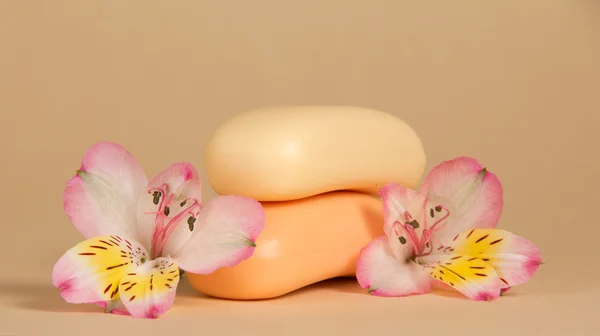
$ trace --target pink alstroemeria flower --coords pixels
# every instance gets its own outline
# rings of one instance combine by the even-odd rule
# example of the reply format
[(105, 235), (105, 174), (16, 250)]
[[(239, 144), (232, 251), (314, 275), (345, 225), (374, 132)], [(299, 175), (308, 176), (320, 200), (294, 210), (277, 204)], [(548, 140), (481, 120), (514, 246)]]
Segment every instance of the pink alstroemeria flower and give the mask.
[(396, 184), (389, 184), (380, 189), (384, 208), (384, 229), (386, 236), (378, 237), (361, 250), (356, 273), (359, 284), (373, 295), (382, 296), (404, 296), (428, 293), (432, 288), (432, 283), (441, 282), (459, 291), (472, 300), (491, 300), (500, 296), (502, 292), (513, 286), (526, 282), (531, 278), (541, 263), (540, 251), (530, 241), (506, 231), (494, 229), (499, 219), (503, 205), (503, 192), (499, 179), (473, 158), (461, 157), (439, 164), (428, 174), (418, 192)]
[(208, 274), (219, 268), (233, 266), (250, 257), (256, 246), (255, 242), (264, 227), (264, 213), (259, 201), (239, 196), (219, 196), (203, 206), (200, 199), (200, 180), (195, 168), (190, 163), (175, 163), (158, 174), (149, 182), (137, 160), (125, 149), (117, 144), (102, 142), (89, 148), (76, 175), (69, 181), (64, 192), (64, 209), (73, 224), (87, 239), (69, 250), (55, 264), (52, 276), (54, 286), (59, 289), (61, 295), (68, 303), (94, 303), (104, 307), (106, 312), (131, 315), (135, 317), (155, 318), (167, 311), (173, 303), (181, 269), (192, 273)]

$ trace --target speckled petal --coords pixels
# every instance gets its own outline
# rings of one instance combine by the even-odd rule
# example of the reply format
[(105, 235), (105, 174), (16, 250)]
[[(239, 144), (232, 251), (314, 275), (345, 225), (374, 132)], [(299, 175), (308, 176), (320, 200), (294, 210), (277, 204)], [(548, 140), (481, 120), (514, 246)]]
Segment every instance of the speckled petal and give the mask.
[(142, 245), (131, 239), (112, 235), (114, 236), (102, 236), (88, 239), (76, 245), (65, 253), (54, 266), (52, 276), (53, 285), (60, 291), (60, 295), (69, 303), (94, 303), (99, 304), (119, 298), (118, 286), (123, 276), (148, 260), (148, 254)]
[(126, 306), (128, 310), (133, 317), (144, 318), (156, 318), (167, 312), (171, 307), (174, 301), (177, 287), (179, 280), (179, 268), (171, 258), (158, 258), (144, 264), (132, 271), (124, 275), (118, 287), (122, 303)]

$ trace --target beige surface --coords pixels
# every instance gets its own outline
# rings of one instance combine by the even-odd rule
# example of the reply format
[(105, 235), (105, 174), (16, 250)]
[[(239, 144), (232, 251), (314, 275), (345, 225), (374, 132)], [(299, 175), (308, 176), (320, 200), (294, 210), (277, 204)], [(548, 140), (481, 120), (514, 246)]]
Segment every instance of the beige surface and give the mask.
[(254, 198), (260, 201), (289, 201), (337, 190), (351, 190), (371, 194), (378, 194), (378, 188), (388, 183), (399, 183), (409, 188), (416, 188), (423, 176), (426, 159), (422, 142), (414, 130), (401, 119), (391, 114), (363, 107), (341, 106), (276, 106), (243, 111), (220, 125), (209, 140), (204, 153), (204, 166), (212, 188), (220, 195), (235, 194)]
[[(496, 334), (593, 335), (597, 332), (597, 304), (600, 300), (597, 236), (600, 232), (597, 213), (600, 161), (597, 148), (600, 141), (599, 59), (600, 7), (596, 1), (446, 1), (426, 2), (390, 1), (153, 1), (30, 1), (0, 0), (0, 116), (3, 189), (0, 247), (3, 256), (0, 291), (0, 334), (22, 335), (81, 334), (82, 328), (92, 336), (106, 330), (115, 333), (134, 326), (150, 334), (190, 332), (217, 335), (236, 330), (243, 334), (327, 334), (335, 329), (357, 334), (380, 331), (387, 335), (450, 334)], [(359, 293), (357, 283), (328, 283), (271, 301), (239, 302), (205, 299), (182, 287), (174, 309), (159, 321), (145, 321), (93, 313), (96, 307), (66, 305), (49, 283), (53, 261), (81, 238), (62, 213), (61, 191), (89, 145), (100, 140), (120, 141), (138, 156), (149, 176), (175, 160), (187, 159), (200, 167), (205, 200), (213, 196), (202, 166), (202, 148), (216, 127), (233, 114), (250, 108), (275, 104), (325, 104), (366, 106), (398, 114), (421, 135), (428, 157), (427, 170), (443, 159), (465, 154), (477, 157), (499, 175), (505, 188), (505, 209), (499, 225), (534, 241), (541, 249), (546, 263), (531, 281), (495, 303), (476, 303), (434, 294), (404, 299), (380, 299)]]

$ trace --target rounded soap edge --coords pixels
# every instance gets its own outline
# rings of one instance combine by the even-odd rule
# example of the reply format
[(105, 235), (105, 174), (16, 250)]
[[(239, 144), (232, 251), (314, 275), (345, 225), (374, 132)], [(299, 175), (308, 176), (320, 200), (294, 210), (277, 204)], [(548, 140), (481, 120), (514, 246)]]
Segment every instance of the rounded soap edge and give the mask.
[[(287, 192), (279, 193), (272, 190), (263, 190), (259, 193), (246, 191), (241, 188), (236, 188), (234, 183), (223, 183), (223, 177), (215, 178), (211, 177), (218, 173), (220, 169), (213, 168), (210, 162), (214, 163), (214, 159), (208, 161), (208, 157), (212, 155), (213, 149), (221, 147), (214, 141), (223, 141), (221, 131), (227, 129), (226, 125), (254, 114), (267, 113), (272, 110), (287, 109), (322, 109), (334, 108), (338, 110), (350, 109), (368, 113), (374, 113), (387, 118), (401, 127), (413, 144), (419, 150), (415, 151), (415, 157), (410, 159), (415, 164), (410, 169), (411, 173), (405, 174), (410, 177), (394, 181), (387, 181), (401, 184), (408, 188), (416, 189), (423, 179), (427, 162), (427, 157), (422, 139), (413, 127), (402, 118), (388, 112), (362, 106), (349, 106), (337, 105), (333, 106), (321, 105), (302, 105), (298, 106), (280, 105), (274, 105), (246, 110), (226, 120), (214, 130), (205, 147), (203, 154), (205, 165), (205, 169), (210, 187), (218, 194), (232, 194), (254, 198), (259, 201), (273, 202), (278, 201), (296, 200), (338, 190), (365, 192), (375, 194), (381, 186), (370, 188), (366, 192), (364, 185), (355, 187), (331, 188), (310, 188), (297, 192)], [(238, 178), (241, 174), (236, 172), (227, 174), (233, 179)], [(226, 169), (231, 170), (230, 166), (224, 165)], [(213, 185), (216, 179), (217, 186)], [(245, 180), (242, 184), (249, 183)], [(221, 163), (216, 163), (217, 167)]]

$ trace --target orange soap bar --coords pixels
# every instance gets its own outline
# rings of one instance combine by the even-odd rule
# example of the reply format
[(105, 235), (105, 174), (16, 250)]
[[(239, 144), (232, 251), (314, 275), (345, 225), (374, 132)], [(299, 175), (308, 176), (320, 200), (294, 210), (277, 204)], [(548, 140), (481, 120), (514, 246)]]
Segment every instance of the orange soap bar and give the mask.
[(377, 198), (370, 195), (346, 191), (337, 191), (285, 202), (263, 202), (266, 218), (265, 228), (257, 241), (257, 246), (252, 257), (233, 267), (222, 268), (209, 275), (186, 274), (192, 286), (200, 292), (214, 297), (243, 300), (273, 298), (326, 279), (343, 276), (354, 276), (358, 256), (361, 248), (368, 244), (374, 237), (383, 235), (383, 223), (382, 202)]

